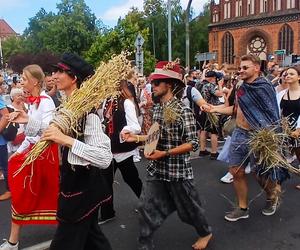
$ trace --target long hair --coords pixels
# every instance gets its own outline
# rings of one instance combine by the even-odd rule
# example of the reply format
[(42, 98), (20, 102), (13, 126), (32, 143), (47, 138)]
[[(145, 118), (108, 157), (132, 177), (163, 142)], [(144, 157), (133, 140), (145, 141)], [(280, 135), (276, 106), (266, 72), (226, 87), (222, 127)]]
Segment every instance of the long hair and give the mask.
[(135, 89), (134, 85), (130, 82), (126, 80), (121, 80), (120, 87), (120, 89), (122, 93), (120, 97), (120, 100), (123, 104), (126, 99), (129, 99), (133, 101), (135, 105), (137, 116), (141, 115), (140, 114), (139, 104), (137, 98)]

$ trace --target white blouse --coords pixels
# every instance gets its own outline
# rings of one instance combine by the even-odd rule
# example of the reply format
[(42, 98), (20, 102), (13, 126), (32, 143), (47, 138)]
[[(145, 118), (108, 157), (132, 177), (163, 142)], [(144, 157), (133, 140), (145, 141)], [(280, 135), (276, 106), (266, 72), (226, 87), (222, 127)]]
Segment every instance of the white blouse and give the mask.
[[(36, 104), (31, 104), (28, 109), (29, 121), (28, 123), (25, 127), (25, 134), (26, 136), (24, 141), (23, 142), (17, 150), (18, 153), (22, 153), (24, 150), (28, 148), (30, 144), (34, 144), (39, 141), (43, 130), (48, 127), (48, 126), (50, 122), (53, 118), (53, 114), (55, 109), (55, 107), (54, 103), (52, 99), (49, 95), (47, 95), (45, 91), (41, 91), (41, 96), (45, 96), (47, 98), (41, 98), (41, 100), (38, 106), (38, 108)], [(34, 130), (36, 132), (32, 133), (32, 126), (35, 126)]]
[[(68, 156), (68, 162), (73, 165), (79, 165), (83, 166), (92, 165), (99, 168), (105, 169), (110, 165), (112, 158), (111, 148), (110, 141), (109, 137), (105, 135), (102, 129), (102, 125), (99, 117), (95, 114), (92, 113), (87, 116), (84, 132), (84, 143), (76, 139), (75, 140), (72, 147), (69, 151)], [(42, 131), (48, 127), (49, 123), (52, 118), (47, 122), (41, 119), (34, 119), (37, 117), (30, 116), (29, 122), (26, 127), (25, 134), (29, 136), (36, 136), (33, 138), (40, 138)], [(54, 102), (53, 107), (52, 111), (55, 109)], [(42, 104), (42, 100), (40, 104)]]

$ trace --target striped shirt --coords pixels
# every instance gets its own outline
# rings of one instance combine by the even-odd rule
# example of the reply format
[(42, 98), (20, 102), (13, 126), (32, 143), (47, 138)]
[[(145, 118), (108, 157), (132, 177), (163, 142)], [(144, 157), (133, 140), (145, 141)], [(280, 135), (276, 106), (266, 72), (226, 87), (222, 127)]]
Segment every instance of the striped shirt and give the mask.
[[(194, 151), (198, 150), (199, 145), (196, 128), (196, 122), (192, 111), (176, 98), (175, 98), (163, 105), (155, 105), (153, 112), (153, 123), (157, 121), (160, 126), (160, 136), (157, 147), (157, 150), (166, 151), (186, 143), (191, 143)], [(193, 179), (193, 172), (190, 160), (190, 152), (178, 155), (173, 155), (153, 161), (152, 160), (147, 168), (148, 173), (161, 180), (170, 181), (177, 181), (189, 179)], [(166, 124), (163, 118), (164, 105), (172, 105), (180, 116), (175, 122)]]
[[(104, 134), (101, 123), (100, 118), (96, 114), (92, 113), (87, 116), (84, 132), (84, 143), (76, 139), (75, 140), (72, 147), (69, 151), (68, 156), (68, 162), (73, 165), (79, 165), (84, 166), (91, 165), (103, 169), (107, 168), (110, 164), (112, 159), (110, 140), (108, 136)], [(30, 118), (26, 127), (25, 134), (33, 136), (38, 134), (42, 130), (47, 127), (42, 121), (38, 121)]]

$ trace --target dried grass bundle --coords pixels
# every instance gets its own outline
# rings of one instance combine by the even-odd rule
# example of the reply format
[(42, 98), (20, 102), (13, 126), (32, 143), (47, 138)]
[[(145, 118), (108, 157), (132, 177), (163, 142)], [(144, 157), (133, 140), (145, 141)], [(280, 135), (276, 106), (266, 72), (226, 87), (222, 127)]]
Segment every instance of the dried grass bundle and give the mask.
[(163, 108), (163, 119), (166, 124), (172, 124), (176, 122), (176, 121), (181, 119), (181, 116), (180, 111), (178, 105), (179, 104), (175, 101), (167, 105)]
[(219, 126), (219, 119), (218, 115), (217, 115), (214, 113), (209, 113), (208, 111), (207, 116), (207, 117), (213, 127), (214, 126), (216, 128), (220, 127)]
[(289, 171), (296, 174), (300, 175), (300, 170), (294, 167), (286, 160), (285, 156), (289, 149), (288, 144), (289, 136), (288, 131), (289, 133), (289, 127), (279, 127), (278, 126), (274, 127), (261, 129), (251, 133), (249, 142), (250, 150), (250, 154), (254, 153), (254, 155), (257, 160), (257, 164), (261, 165), (265, 168), (265, 172), (275, 168), (281, 167), (285, 168)]
[[(114, 57), (106, 63), (102, 62), (100, 66), (97, 69), (94, 75), (83, 83), (80, 89), (75, 90), (71, 96), (62, 104), (62, 108), (58, 110), (51, 124), (53, 124), (59, 128), (62, 132), (69, 135), (76, 130), (79, 119), (81, 118), (94, 108), (99, 106), (101, 102), (110, 97), (117, 96), (119, 93), (119, 87), (121, 79), (127, 79), (127, 75), (132, 69), (130, 62), (127, 59), (128, 54), (124, 52)], [(47, 148), (51, 141), (40, 141), (34, 145), (34, 146), (27, 156), (26, 160), (18, 171), (13, 175), (16, 175), (27, 165), (31, 163), (38, 158), (41, 153)]]

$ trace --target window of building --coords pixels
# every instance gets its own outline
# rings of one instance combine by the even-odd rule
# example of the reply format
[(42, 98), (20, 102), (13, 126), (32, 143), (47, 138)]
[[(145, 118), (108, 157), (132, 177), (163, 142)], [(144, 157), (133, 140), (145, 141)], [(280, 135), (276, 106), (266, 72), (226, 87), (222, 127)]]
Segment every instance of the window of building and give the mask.
[(268, 11), (268, 0), (260, 0), (260, 13), (264, 13)]
[(273, 0), (273, 11), (276, 11), (281, 10), (281, 1), (283, 0)]
[(219, 15), (217, 10), (216, 9), (213, 13), (213, 23), (219, 22)]
[(234, 62), (234, 40), (232, 35), (230, 32), (226, 32), (223, 37), (222, 40), (222, 62), (225, 63), (233, 64)]
[(230, 12), (231, 6), (229, 0), (225, 0), (224, 7), (224, 19), (227, 19), (231, 17), (231, 13)]
[(247, 14), (249, 15), (254, 14), (255, 6), (255, 0), (247, 0)]
[(287, 9), (295, 8), (295, 0), (287, 0)]
[(242, 16), (242, 0), (236, 0), (236, 17), (238, 17)]
[(293, 53), (293, 49), (294, 33), (291, 27), (287, 24), (285, 24), (281, 29), (279, 33), (279, 49), (284, 49), (286, 50), (286, 54), (289, 55), (292, 53)]

